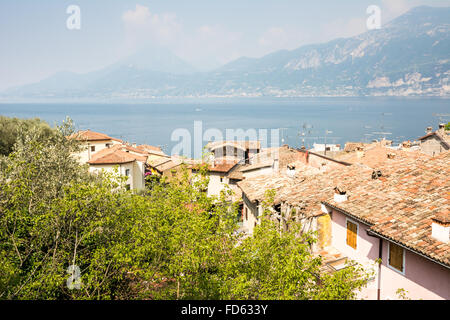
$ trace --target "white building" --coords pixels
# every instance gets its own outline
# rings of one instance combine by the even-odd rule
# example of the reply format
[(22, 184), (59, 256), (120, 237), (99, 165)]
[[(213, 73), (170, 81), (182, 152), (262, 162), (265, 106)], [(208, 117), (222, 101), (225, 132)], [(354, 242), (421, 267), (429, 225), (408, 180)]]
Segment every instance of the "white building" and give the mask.
[(80, 131), (70, 136), (70, 138), (73, 138), (81, 142), (82, 146), (82, 150), (79, 154), (79, 159), (82, 164), (86, 163), (98, 152), (104, 149), (109, 148), (115, 145), (122, 145), (123, 141), (119, 139), (113, 138), (105, 134), (96, 132), (89, 130), (83, 130), (85, 131)]
[(117, 168), (119, 174), (127, 177), (126, 184), (126, 189), (137, 190), (141, 190), (145, 188), (145, 173), (147, 160), (150, 154), (145, 150), (152, 146), (145, 146), (146, 148), (133, 147), (126, 144), (121, 140), (110, 137), (105, 134), (86, 130), (78, 132), (69, 137), (80, 141), (82, 145), (82, 150), (76, 156), (82, 164), (89, 164), (89, 172), (94, 173), (103, 171), (110, 172), (114, 172)]

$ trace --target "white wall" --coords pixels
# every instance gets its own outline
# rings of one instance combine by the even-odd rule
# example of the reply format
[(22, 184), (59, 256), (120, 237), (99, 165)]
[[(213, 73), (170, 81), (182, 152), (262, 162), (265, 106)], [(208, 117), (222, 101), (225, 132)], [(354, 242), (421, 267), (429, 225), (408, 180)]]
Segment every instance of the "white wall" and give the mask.
[(243, 193), (243, 226), (246, 230), (248, 233), (253, 234), (253, 231), (255, 227), (259, 222), (259, 217), (258, 217), (260, 209), (262, 209), (257, 204), (253, 203), (250, 202), (247, 197)]
[[(225, 188), (225, 186), (228, 182), (228, 178), (225, 177), (224, 174), (214, 172), (210, 172), (209, 174), (208, 195), (209, 196), (219, 196), (221, 191)], [(224, 178), (222, 182), (221, 183), (220, 178)]]
[(112, 164), (94, 165), (90, 165), (89, 171), (93, 173), (103, 171), (114, 173), (116, 167), (117, 167), (119, 174), (125, 176), (127, 168), (131, 171), (125, 184), (130, 184), (130, 189), (137, 190), (142, 190), (145, 186), (144, 176), (144, 172), (145, 168), (142, 162), (135, 161), (135, 162), (123, 164)]
[[(112, 140), (106, 140), (102, 141), (96, 141), (82, 142), (82, 148), (83, 150), (77, 155), (79, 159), (79, 160), (82, 164), (86, 163), (91, 159), (93, 155), (102, 150), (106, 148), (107, 148), (107, 144), (108, 144), (112, 145), (120, 143)], [(93, 153), (91, 150), (92, 145), (93, 146), (95, 147), (95, 151)]]

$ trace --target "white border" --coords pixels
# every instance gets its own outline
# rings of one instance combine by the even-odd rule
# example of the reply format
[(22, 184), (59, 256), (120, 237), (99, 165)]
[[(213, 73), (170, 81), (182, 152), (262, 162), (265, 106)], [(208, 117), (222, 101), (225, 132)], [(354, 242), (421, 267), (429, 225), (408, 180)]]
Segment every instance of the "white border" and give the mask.
[[(405, 275), (405, 271), (406, 267), (405, 262), (405, 255), (406, 257), (405, 249), (402, 247), (392, 242), (388, 241), (388, 249), (387, 260), (387, 264), (388, 268), (389, 268), (403, 275)], [(403, 271), (401, 271), (397, 269), (393, 266), (390, 265), (390, 244), (392, 243), (396, 245), (402, 249), (403, 259), (402, 264), (403, 262)]]
[[(358, 247), (359, 240), (358, 242), (359, 234), (359, 223), (354, 220), (350, 219), (351, 218), (346, 217), (345, 223), (345, 227), (346, 243), (345, 241), (346, 246), (355, 252), (358, 251)], [(348, 221), (356, 225), (357, 226), (356, 239), (356, 249), (347, 244), (347, 223)]]

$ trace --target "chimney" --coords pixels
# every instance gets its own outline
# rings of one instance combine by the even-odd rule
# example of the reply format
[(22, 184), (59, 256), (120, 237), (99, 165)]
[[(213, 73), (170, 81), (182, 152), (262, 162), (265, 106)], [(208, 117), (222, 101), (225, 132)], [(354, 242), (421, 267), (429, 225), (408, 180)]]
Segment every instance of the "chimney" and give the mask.
[(426, 130), (427, 135), (428, 134), (432, 133), (433, 129), (432, 127), (427, 127)]
[(294, 177), (296, 174), (296, 169), (295, 165), (288, 165), (287, 168), (286, 172), (289, 177)]
[(334, 201), (338, 203), (344, 202), (348, 200), (348, 196), (347, 193), (342, 187), (338, 186), (333, 190), (335, 190), (334, 197)]
[(364, 157), (364, 148), (362, 147), (357, 147), (356, 152), (357, 158), (359, 158), (359, 159), (363, 157)]
[(448, 244), (449, 243), (450, 233), (450, 212), (448, 211), (436, 215), (432, 220), (432, 237), (437, 240)]
[(373, 171), (372, 174), (372, 179), (375, 180), (381, 177), (382, 177), (382, 173), (379, 169), (378, 171)]
[(409, 150), (411, 147), (411, 142), (409, 141), (404, 141), (402, 144), (402, 149), (407, 150)]

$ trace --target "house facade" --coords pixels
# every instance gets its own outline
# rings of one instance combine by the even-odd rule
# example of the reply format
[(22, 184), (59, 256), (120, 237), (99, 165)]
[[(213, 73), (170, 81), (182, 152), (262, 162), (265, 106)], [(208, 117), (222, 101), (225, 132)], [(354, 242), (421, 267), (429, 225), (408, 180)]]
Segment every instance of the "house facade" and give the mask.
[(342, 255), (359, 263), (374, 272), (374, 277), (359, 294), (359, 298), (374, 300), (378, 299), (385, 300), (399, 299), (399, 291), (404, 290), (406, 296), (414, 300), (420, 299), (429, 300), (450, 300), (450, 267), (447, 263), (433, 259), (398, 242), (385, 236), (371, 232), (372, 225), (362, 221), (339, 210), (330, 208), (332, 236), (332, 247), (338, 250)]
[(167, 158), (160, 148), (147, 145), (131, 145), (119, 139), (113, 138), (105, 134), (88, 130), (84, 130), (71, 135), (70, 138), (80, 141), (82, 148), (80, 152), (74, 155), (81, 163), (89, 165), (89, 172), (94, 173), (98, 173), (102, 171), (113, 172), (117, 170), (120, 175), (127, 177), (125, 187), (131, 190), (143, 190), (145, 187), (145, 175), (149, 159), (156, 159)]
[(360, 162), (339, 167), (333, 170), (316, 172), (307, 175), (305, 170), (297, 170), (296, 175), (291, 177), (279, 175), (247, 179), (238, 184), (243, 191), (244, 207), (244, 225), (251, 229), (258, 224), (262, 210), (261, 205), (266, 190), (274, 190), (276, 195), (270, 217), (282, 225), (291, 221), (300, 222), (305, 230), (318, 232), (318, 244), (312, 248), (314, 253), (322, 256), (327, 267), (337, 271), (355, 260), (374, 275), (357, 297), (363, 299), (399, 299), (402, 293), (412, 299), (450, 299), (450, 246), (449, 242), (450, 218), (450, 179), (450, 151), (433, 158), (419, 152), (411, 152), (377, 147), (366, 153), (371, 159), (355, 156)]
[(443, 152), (450, 150), (450, 131), (445, 130), (445, 125), (441, 124), (438, 131), (433, 132), (431, 127), (427, 128), (427, 134), (419, 139), (420, 143), (420, 147), (423, 152), (431, 156), (436, 156)]
[(130, 190), (143, 190), (145, 187), (145, 175), (147, 158), (145, 154), (134, 151), (130, 151), (128, 146), (116, 145), (116, 146), (102, 150), (97, 153), (87, 162), (89, 165), (89, 171), (92, 173), (98, 173), (104, 171), (113, 173), (117, 170), (120, 175), (128, 178), (125, 183), (125, 187)]
[(431, 158), (425, 157), (410, 161), (388, 162), (378, 167), (381, 176), (373, 176), (364, 183), (360, 180), (346, 184), (346, 195), (341, 199), (329, 197), (322, 203), (331, 220), (331, 245), (348, 258), (356, 261), (375, 271), (375, 277), (360, 294), (361, 299), (398, 299), (402, 290), (408, 298), (430, 300), (441, 299), (450, 300), (450, 244), (449, 240), (450, 220), (450, 180), (450, 153), (448, 152), (439, 157)]
[(83, 130), (85, 131), (80, 131), (69, 137), (80, 141), (82, 148), (81, 152), (77, 155), (81, 163), (86, 163), (98, 152), (111, 147), (115, 145), (119, 145), (123, 144), (123, 141), (119, 139), (113, 138), (105, 134), (88, 130)]
[(209, 142), (205, 147), (206, 150), (211, 153), (212, 157), (215, 161), (222, 161), (226, 160), (235, 161), (233, 160), (248, 162), (251, 157), (259, 153), (261, 149), (261, 145), (259, 141), (215, 141), (213, 142)]

